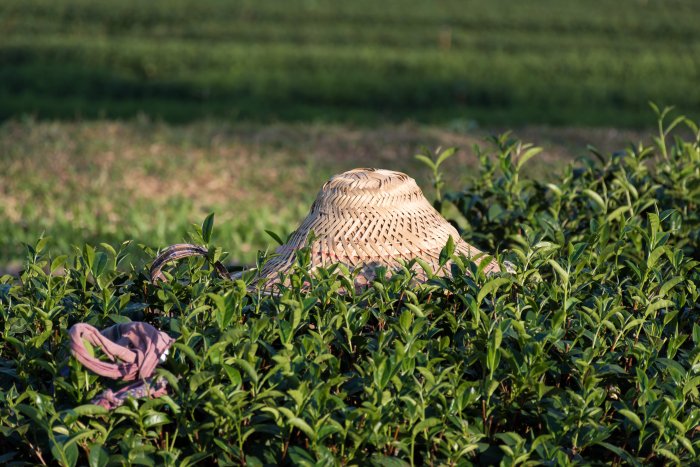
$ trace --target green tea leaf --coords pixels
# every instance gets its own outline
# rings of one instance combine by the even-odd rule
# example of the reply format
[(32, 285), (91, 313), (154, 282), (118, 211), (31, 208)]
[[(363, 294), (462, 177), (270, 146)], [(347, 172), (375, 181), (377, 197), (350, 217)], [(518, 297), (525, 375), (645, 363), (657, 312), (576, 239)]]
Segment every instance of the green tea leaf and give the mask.
[(507, 278), (503, 277), (499, 278), (493, 279), (483, 285), (477, 296), (477, 302), (481, 303), (483, 300), (489, 293), (494, 292), (503, 285), (505, 285), (511, 281)]
[(548, 262), (556, 272), (557, 274), (560, 278), (563, 284), (564, 283), (568, 283), (569, 281), (569, 273), (567, 273), (555, 260), (549, 259)]
[(607, 210), (607, 206), (605, 202), (601, 196), (597, 193), (594, 191), (590, 189), (584, 189), (583, 192), (585, 194), (604, 212)]
[(525, 163), (533, 157), (541, 153), (543, 149), (539, 147), (532, 147), (524, 152), (518, 159), (516, 166), (516, 169), (519, 171)]
[(442, 249), (439, 256), (439, 264), (442, 268), (451, 258), (454, 253), (455, 249), (455, 244), (452, 236), (449, 236), (446, 245)]
[(107, 451), (101, 445), (97, 443), (92, 443), (89, 447), (88, 463), (90, 467), (104, 467), (108, 465), (109, 459), (109, 455)]
[(629, 420), (637, 429), (641, 429), (643, 425), (641, 420), (638, 415), (631, 411), (626, 409), (621, 409), (620, 408), (619, 413)]
[(215, 213), (211, 212), (205, 219), (202, 225), (202, 237), (206, 245), (210, 242), (212, 232), (214, 224), (214, 219)]
[(278, 234), (270, 230), (265, 230), (266, 233), (272, 238), (280, 245), (282, 245), (285, 243)]
[(309, 426), (307, 422), (302, 419), (298, 417), (291, 417), (288, 421), (288, 423), (297, 428), (298, 428), (312, 440), (312, 441), (316, 439), (316, 434), (314, 430)]

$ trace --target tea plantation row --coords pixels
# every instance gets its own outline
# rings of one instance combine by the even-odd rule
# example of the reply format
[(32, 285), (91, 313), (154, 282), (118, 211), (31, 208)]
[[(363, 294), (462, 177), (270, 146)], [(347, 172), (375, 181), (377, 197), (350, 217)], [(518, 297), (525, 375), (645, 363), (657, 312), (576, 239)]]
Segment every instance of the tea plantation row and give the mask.
[(641, 112), (649, 101), (681, 103), (692, 114), (700, 111), (699, 71), (700, 43), (698, 10), (693, 1), (654, 2), (548, 1), (523, 3), (512, 0), (492, 2), (385, 2), (359, 1), (343, 4), (297, 0), (282, 3), (197, 1), (93, 2), (84, 0), (36, 1), (6, 0), (0, 4), (0, 24), (4, 33), (0, 46), (0, 119), (30, 113), (44, 118), (127, 117), (142, 113), (172, 121), (186, 121), (211, 115), (238, 120), (339, 120), (366, 124), (385, 119), (445, 122), (454, 119), (470, 119), (491, 124), (553, 123), (626, 126), (647, 123)]

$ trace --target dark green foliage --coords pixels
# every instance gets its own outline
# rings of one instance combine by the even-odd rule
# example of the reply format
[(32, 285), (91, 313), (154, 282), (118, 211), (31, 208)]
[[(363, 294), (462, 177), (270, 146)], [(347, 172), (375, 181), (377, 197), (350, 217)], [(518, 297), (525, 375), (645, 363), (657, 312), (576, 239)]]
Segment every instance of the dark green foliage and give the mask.
[[(423, 286), (410, 286), (408, 272), (375, 283), (365, 292), (338, 294), (348, 282), (333, 270), (303, 273), (309, 255), (300, 252), (301, 269), (289, 278), (292, 285), (273, 297), (246, 292), (245, 283), (215, 279), (201, 257), (171, 268), (172, 282), (151, 286), (143, 269), (129, 270), (124, 252), (86, 246), (68, 258), (43, 256), (42, 241), (30, 249), (25, 271), (19, 281), (7, 276), (0, 280), (0, 373), (0, 449), (3, 461), (101, 465), (135, 463), (307, 464), (469, 464), (672, 463), (691, 464), (698, 461), (700, 405), (699, 255), (700, 151), (697, 128), (688, 122), (693, 134), (667, 143), (662, 136), (654, 147), (639, 147), (570, 169), (554, 184), (521, 179), (518, 171), (531, 149), (505, 137), (494, 139), (495, 153), (481, 151), (482, 173), (466, 191), (442, 196), (464, 212), (465, 238), (489, 248), (501, 247), (517, 273), (485, 277), (474, 263), (454, 257), (454, 279), (434, 278)], [(81, 320), (101, 328), (127, 319), (149, 321), (179, 339), (159, 372), (171, 382), (172, 395), (157, 400), (131, 401), (110, 414), (88, 403), (92, 397), (111, 383), (84, 371), (68, 354), (66, 328)], [(212, 218), (194, 236), (210, 236)]]
[[(700, 261), (700, 189), (697, 148), (698, 129), (695, 123), (681, 116), (665, 125), (670, 108), (662, 112), (652, 105), (659, 117), (659, 134), (653, 137), (655, 145), (646, 147), (641, 144), (613, 154), (607, 159), (593, 148), (589, 148), (597, 161), (582, 160), (580, 165), (570, 166), (556, 184), (537, 179), (520, 179), (520, 168), (531, 158), (537, 156), (542, 149), (509, 138), (507, 134), (491, 139), (496, 154), (473, 148), (480, 161), (479, 175), (471, 186), (463, 192), (447, 194), (444, 198), (455, 205), (463, 217), (468, 235), (488, 250), (515, 246), (526, 247), (529, 242), (549, 241), (557, 245), (570, 245), (597, 240), (605, 251), (605, 261), (620, 254), (619, 246), (632, 241), (635, 251), (641, 251), (642, 243), (648, 247), (662, 247), (655, 255), (683, 250), (686, 256)], [(684, 139), (676, 135), (672, 141), (669, 134), (682, 124), (692, 137)], [(660, 235), (657, 239), (658, 223), (664, 221), (675, 234)], [(649, 222), (653, 222), (654, 231), (649, 230)]]
[(541, 122), (555, 124), (641, 126), (647, 123), (643, 110), (648, 100), (682, 103), (689, 112), (699, 112), (700, 11), (693, 0), (608, 2), (599, 0), (481, 1), (445, 0), (438, 2), (356, 0), (352, 2), (289, 0), (282, 2), (195, 0), (108, 1), (74, 0), (5, 0), (0, 3), (0, 102), (0, 119), (28, 113), (44, 118), (129, 117), (140, 113), (177, 122), (212, 116), (241, 120), (347, 121), (364, 124), (386, 119), (433, 121), (467, 120), (508, 125)]

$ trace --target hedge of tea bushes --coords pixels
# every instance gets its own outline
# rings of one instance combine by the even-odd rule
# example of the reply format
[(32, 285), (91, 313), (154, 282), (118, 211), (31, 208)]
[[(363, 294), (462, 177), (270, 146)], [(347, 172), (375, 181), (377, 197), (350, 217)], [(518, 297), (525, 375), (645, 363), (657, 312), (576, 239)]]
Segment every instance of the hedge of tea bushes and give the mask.
[[(308, 251), (298, 252), (299, 267), (274, 296), (246, 289), (250, 274), (234, 282), (215, 277), (205, 258), (189, 259), (166, 270), (170, 281), (153, 285), (143, 267), (129, 266), (130, 248), (152, 256), (157, 252), (145, 246), (81, 246), (66, 256), (46, 255), (44, 239), (29, 247), (25, 268), (19, 278), (4, 276), (0, 282), (0, 461), (9, 464), (119, 465), (130, 464), (360, 465), (583, 464), (698, 463), (700, 404), (700, 247), (700, 150), (696, 125), (679, 119), (674, 134), (663, 122), (656, 143), (578, 163), (550, 182), (521, 178), (519, 169), (538, 150), (503, 136), (480, 150), (481, 170), (465, 190), (437, 195), (437, 204), (461, 226), (466, 239), (510, 262), (515, 272), (487, 276), (469, 259), (455, 256), (451, 242), (442, 250), (445, 264), (450, 257), (452, 278), (434, 276), (424, 285), (410, 281), (417, 262), (361, 291), (351, 287), (352, 274), (341, 266), (307, 273)], [(130, 400), (111, 412), (89, 403), (99, 392), (119, 385), (83, 369), (69, 353), (67, 328), (80, 321), (102, 328), (131, 320), (147, 321), (178, 339), (156, 374), (169, 381), (170, 395), (152, 400)], [(208, 244), (213, 224), (211, 217), (191, 234), (195, 242)], [(210, 260), (223, 256), (220, 248), (210, 244)], [(431, 161), (439, 176), (438, 158)]]

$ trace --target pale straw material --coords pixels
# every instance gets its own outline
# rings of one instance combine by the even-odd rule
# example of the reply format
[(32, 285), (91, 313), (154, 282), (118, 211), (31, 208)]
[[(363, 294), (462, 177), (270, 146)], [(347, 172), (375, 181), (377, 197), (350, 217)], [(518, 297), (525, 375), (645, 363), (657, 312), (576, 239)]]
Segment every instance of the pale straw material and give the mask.
[[(279, 282), (278, 275), (289, 271), (295, 263), (297, 250), (306, 246), (313, 231), (315, 237), (309, 243), (312, 269), (340, 262), (352, 269), (361, 268), (357, 285), (365, 284), (373, 279), (376, 267), (383, 266), (390, 270), (400, 267), (399, 260), (409, 261), (414, 258), (420, 258), (426, 261), (436, 274), (449, 273), (449, 266), (441, 269), (439, 265), (440, 252), (451, 237), (455, 243), (455, 252), (480, 262), (486, 255), (461, 239), (457, 230), (431, 206), (414, 180), (406, 174), (389, 170), (360, 168), (337, 175), (324, 184), (311, 208), (310, 212), (288, 242), (277, 249), (276, 254), (264, 266), (257, 277), (268, 286)], [(484, 270), (488, 273), (500, 271), (498, 263), (492, 259)], [(426, 280), (420, 268), (415, 268), (418, 280)]]

